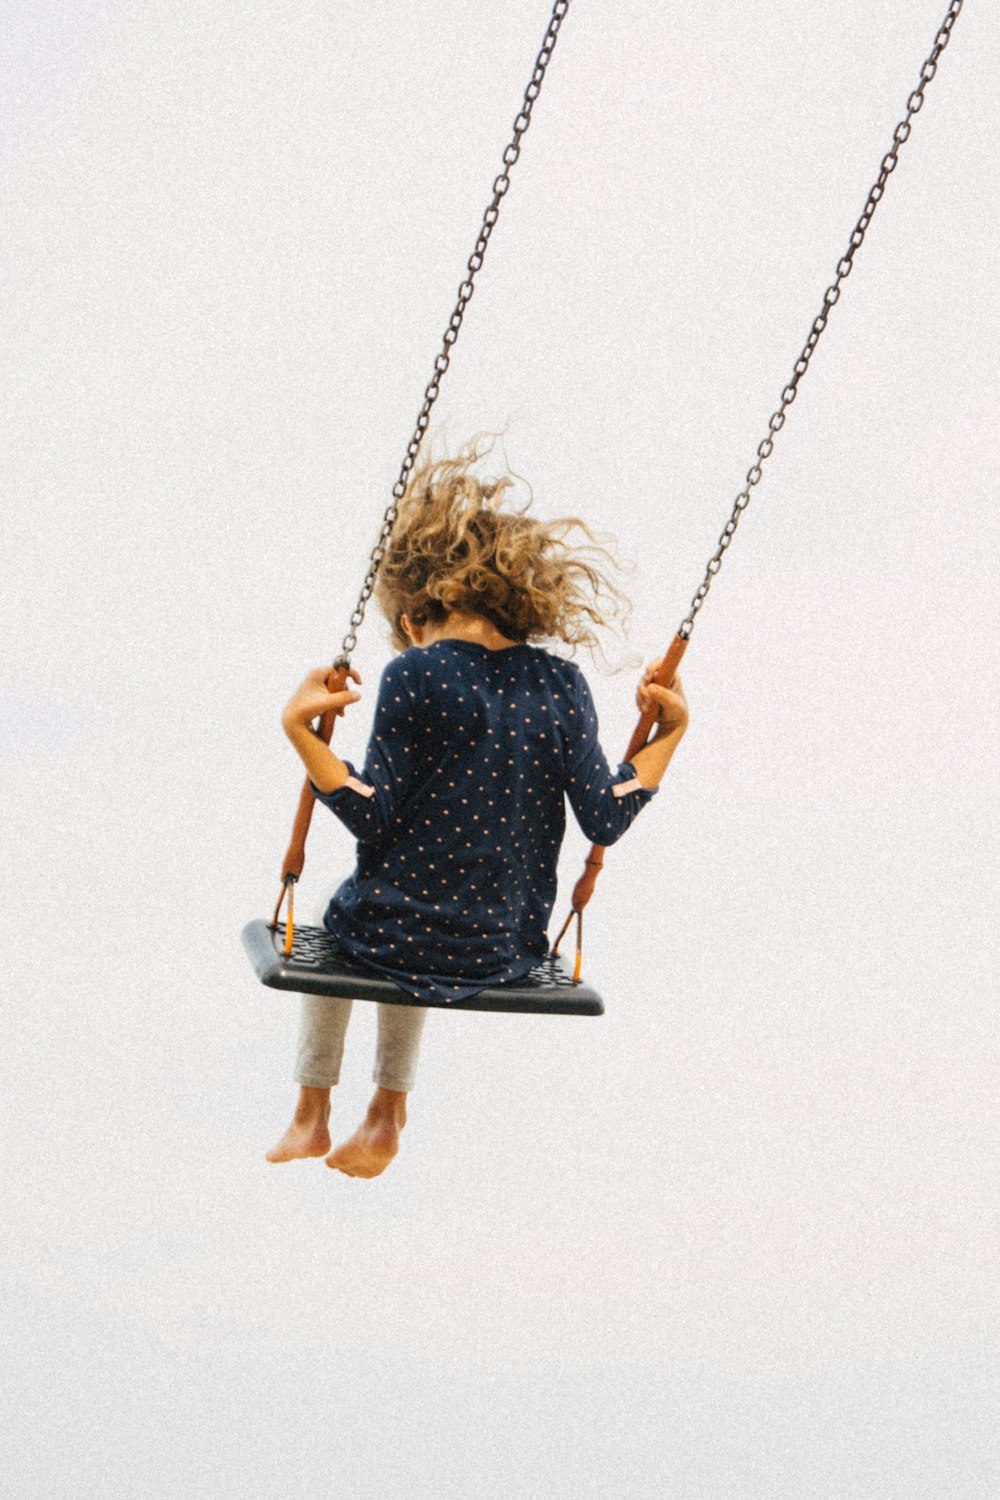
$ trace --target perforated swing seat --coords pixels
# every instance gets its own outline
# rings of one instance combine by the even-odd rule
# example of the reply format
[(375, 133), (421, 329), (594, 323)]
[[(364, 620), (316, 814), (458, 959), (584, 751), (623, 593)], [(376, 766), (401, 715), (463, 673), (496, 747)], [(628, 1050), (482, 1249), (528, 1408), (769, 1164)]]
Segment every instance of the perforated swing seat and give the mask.
[[(262, 919), (249, 922), (242, 932), (242, 942), (260, 982), (271, 988), (313, 994), (405, 1005), (421, 1004), (386, 978), (349, 958), (326, 929), (295, 924), (292, 955), (285, 956), (285, 924), (272, 925)], [(594, 1016), (605, 1013), (601, 997), (584, 983), (574, 980), (561, 959), (549, 957), (516, 982), (485, 988), (461, 1000), (436, 1002), (439, 1009)]]

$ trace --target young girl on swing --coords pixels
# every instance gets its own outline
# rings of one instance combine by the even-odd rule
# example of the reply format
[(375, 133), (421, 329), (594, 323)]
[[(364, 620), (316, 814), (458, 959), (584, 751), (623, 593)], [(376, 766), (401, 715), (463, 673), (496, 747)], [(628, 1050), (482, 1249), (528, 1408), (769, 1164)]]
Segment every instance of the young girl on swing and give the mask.
[[(357, 838), (357, 869), (330, 898), (323, 920), (348, 955), (389, 977), (416, 1000), (458, 1000), (486, 986), (523, 977), (547, 952), (546, 929), (556, 895), (556, 865), (565, 829), (566, 796), (587, 839), (605, 846), (615, 843), (654, 794), (687, 725), (687, 706), (678, 675), (669, 690), (653, 684), (654, 663), (637, 687), (638, 708), (657, 712), (655, 737), (629, 761), (610, 767), (601, 748), (593, 699), (580, 668), (531, 641), (559, 640), (571, 647), (597, 644), (594, 632), (627, 603), (596, 565), (597, 547), (568, 547), (565, 537), (574, 527), (594, 537), (576, 518), (545, 523), (500, 506), (510, 478), (485, 483), (472, 472), (483, 453), (475, 440), (451, 459), (426, 463), (411, 477), (382, 563), (376, 593), (400, 654), (383, 671), (363, 771), (336, 755), (312, 730), (312, 721), (332, 706), (347, 706), (361, 697), (352, 689), (330, 695), (324, 667), (310, 673), (284, 709), (282, 725), (308, 771), (314, 792)], [(301, 1089), (292, 1124), (267, 1157), (272, 1162), (319, 1156), (348, 1176), (373, 1177), (382, 1172), (397, 1152), (427, 1007), (379, 1004), (374, 1096), (359, 1130), (330, 1153), (330, 1090), (338, 1081), (351, 1000), (303, 995), (296, 1079)]]

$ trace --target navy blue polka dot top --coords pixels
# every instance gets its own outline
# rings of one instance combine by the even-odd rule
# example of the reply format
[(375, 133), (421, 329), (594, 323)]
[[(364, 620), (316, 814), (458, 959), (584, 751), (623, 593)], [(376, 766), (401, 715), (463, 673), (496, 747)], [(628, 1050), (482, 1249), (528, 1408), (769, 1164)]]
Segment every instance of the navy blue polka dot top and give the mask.
[(456, 1001), (483, 987), (521, 978), (548, 952), (546, 930), (556, 896), (557, 861), (566, 826), (564, 796), (568, 798), (584, 835), (592, 842), (611, 846), (656, 792), (640, 786), (630, 762), (611, 769), (599, 744), (597, 716), (588, 683), (575, 663), (528, 644), (495, 650), (466, 640), (442, 639), (426, 647), (410, 647), (383, 669), (363, 772), (347, 761), (350, 781), (332, 793), (315, 792), (357, 838), (357, 868), (332, 896), (324, 921), (348, 954), (387, 976), (416, 1000)]

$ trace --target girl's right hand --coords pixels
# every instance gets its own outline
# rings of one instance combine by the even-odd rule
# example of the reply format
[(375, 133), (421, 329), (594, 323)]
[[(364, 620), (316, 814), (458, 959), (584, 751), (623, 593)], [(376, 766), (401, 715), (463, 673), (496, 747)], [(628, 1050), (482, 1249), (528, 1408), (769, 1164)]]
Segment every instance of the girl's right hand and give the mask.
[[(359, 700), (360, 694), (348, 688), (334, 693), (328, 691), (326, 683), (332, 669), (326, 667), (316, 669), (308, 674), (283, 710), (282, 723), (286, 731), (298, 729), (311, 729), (314, 720), (333, 708), (339, 716), (347, 706)], [(354, 669), (349, 668), (346, 676), (360, 685), (362, 679)]]
[(637, 690), (636, 697), (637, 706), (643, 714), (650, 712), (655, 714), (657, 726), (664, 733), (686, 730), (689, 716), (687, 703), (679, 674), (675, 673), (670, 689), (662, 687), (652, 681), (662, 662), (657, 661), (650, 664), (644, 673)]

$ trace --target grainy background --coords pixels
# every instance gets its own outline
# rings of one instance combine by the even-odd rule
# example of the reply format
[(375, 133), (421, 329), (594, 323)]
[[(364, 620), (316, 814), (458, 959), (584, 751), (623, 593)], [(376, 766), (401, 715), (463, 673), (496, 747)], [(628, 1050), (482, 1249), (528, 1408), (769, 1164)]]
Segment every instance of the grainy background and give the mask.
[[(8, 919), (2, 1085), (7, 1115), (3, 1472), (17, 1497), (418, 1500), (676, 1496), (680, 1500), (984, 1500), (998, 1490), (997, 768), (997, 161), (1000, 18), (970, 0), (685, 659), (692, 726), (655, 804), (611, 857), (589, 921), (588, 974), (609, 1000), (601, 1022), (431, 1015), (402, 1156), (377, 1183), (263, 1160), (291, 1111), (295, 1002), (257, 987), (237, 941), (244, 921), (270, 912), (301, 773), (277, 719), (302, 674), (335, 654), (549, 11), (547, 0), (483, 4), (9, 0), (2, 25), (4, 618), (4, 906)], [(544, 515), (576, 511), (621, 537), (636, 613), (615, 674), (588, 665), (610, 753), (628, 738), (637, 665), (662, 651), (683, 616), (933, 39), (944, 0), (578, 3), (572, 5), (437, 409), (446, 439), (505, 424), (507, 455)], [(300, 900), (306, 911), (350, 868), (350, 839), (320, 808)], [(375, 1013), (356, 1006), (335, 1126), (352, 1129), (367, 1097)], [(370, 703), (387, 640), (373, 615), (357, 652)], [(365, 705), (341, 729), (347, 754), (363, 751)], [(584, 845), (574, 832), (564, 854), (566, 900)]]

